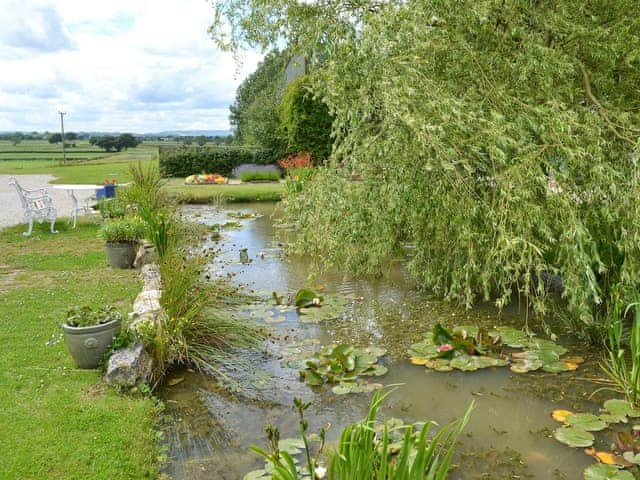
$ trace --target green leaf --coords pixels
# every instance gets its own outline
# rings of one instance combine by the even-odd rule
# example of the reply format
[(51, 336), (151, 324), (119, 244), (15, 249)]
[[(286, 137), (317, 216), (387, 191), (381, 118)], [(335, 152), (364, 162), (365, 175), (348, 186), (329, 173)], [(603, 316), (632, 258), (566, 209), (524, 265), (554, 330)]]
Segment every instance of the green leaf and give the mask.
[(621, 471), (615, 466), (602, 464), (598, 463), (590, 466), (584, 471), (584, 480), (634, 480), (635, 477), (629, 471)]
[(592, 414), (584, 413), (574, 413), (576, 414), (569, 415), (566, 420), (568, 425), (575, 427), (580, 428), (586, 431), (599, 431), (604, 430), (609, 425), (597, 416)]
[(564, 444), (571, 447), (590, 447), (596, 438), (590, 433), (581, 428), (575, 427), (561, 427), (552, 432), (555, 439)]

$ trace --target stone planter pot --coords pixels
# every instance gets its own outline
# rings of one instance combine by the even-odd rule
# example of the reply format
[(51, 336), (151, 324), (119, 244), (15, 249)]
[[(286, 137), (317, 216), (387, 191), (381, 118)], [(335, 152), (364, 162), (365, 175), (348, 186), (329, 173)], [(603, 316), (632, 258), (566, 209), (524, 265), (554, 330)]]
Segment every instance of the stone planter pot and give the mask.
[(105, 248), (106, 254), (109, 265), (113, 268), (126, 269), (132, 268), (136, 257), (138, 243), (134, 241), (135, 242), (105, 242)]
[(80, 369), (93, 369), (97, 367), (119, 333), (121, 328), (121, 320), (117, 319), (104, 324), (96, 325), (85, 327), (74, 327), (64, 324), (62, 326), (67, 347), (72, 357)]

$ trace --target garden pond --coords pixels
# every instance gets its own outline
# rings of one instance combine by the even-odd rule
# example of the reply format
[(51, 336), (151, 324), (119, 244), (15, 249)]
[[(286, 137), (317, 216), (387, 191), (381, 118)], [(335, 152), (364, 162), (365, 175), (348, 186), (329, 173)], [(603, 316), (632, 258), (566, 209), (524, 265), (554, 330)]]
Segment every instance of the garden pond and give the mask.
[[(605, 394), (591, 395), (601, 386), (588, 379), (600, 376), (600, 354), (563, 333), (560, 324), (550, 326), (570, 355), (586, 357), (577, 370), (557, 374), (538, 371), (519, 375), (502, 366), (467, 372), (458, 371), (438, 372), (410, 363), (407, 348), (419, 341), (439, 323), (451, 329), (457, 325), (504, 326), (523, 327), (526, 315), (515, 306), (500, 313), (490, 304), (467, 310), (445, 303), (417, 290), (406, 276), (402, 260), (392, 265), (384, 278), (353, 279), (334, 269), (313, 277), (309, 259), (284, 255), (284, 244), (293, 237), (291, 230), (280, 224), (276, 205), (255, 203), (224, 206), (184, 206), (184, 215), (209, 226), (228, 224), (202, 244), (203, 252), (214, 252), (207, 276), (227, 277), (246, 292), (260, 299), (238, 307), (236, 313), (264, 326), (270, 332), (260, 352), (240, 352), (248, 366), (240, 372), (229, 372), (231, 388), (221, 388), (217, 381), (188, 370), (171, 372), (159, 392), (168, 409), (167, 444), (169, 461), (165, 472), (175, 479), (242, 479), (247, 472), (264, 467), (264, 462), (247, 448), (251, 445), (266, 447), (265, 423), (278, 425), (284, 438), (298, 436), (298, 419), (291, 402), (295, 396), (313, 403), (307, 414), (312, 433), (327, 426), (329, 441), (336, 439), (345, 425), (364, 418), (372, 393), (335, 394), (330, 385), (310, 386), (299, 378), (300, 361), (311, 356), (322, 345), (347, 344), (362, 348), (372, 346), (386, 350), (378, 363), (388, 370), (383, 376), (366, 377), (365, 385), (378, 383), (395, 388), (384, 404), (381, 414), (411, 422), (428, 419), (443, 424), (462, 416), (472, 401), (476, 402), (472, 417), (461, 438), (451, 479), (578, 479), (593, 460), (580, 449), (570, 449), (551, 438), (551, 433), (558, 425), (551, 417), (552, 410), (597, 411)], [(305, 286), (324, 296), (322, 308), (299, 310), (277, 306), (273, 292), (284, 301)], [(545, 336), (536, 320), (529, 318), (529, 324), (541, 337)]]

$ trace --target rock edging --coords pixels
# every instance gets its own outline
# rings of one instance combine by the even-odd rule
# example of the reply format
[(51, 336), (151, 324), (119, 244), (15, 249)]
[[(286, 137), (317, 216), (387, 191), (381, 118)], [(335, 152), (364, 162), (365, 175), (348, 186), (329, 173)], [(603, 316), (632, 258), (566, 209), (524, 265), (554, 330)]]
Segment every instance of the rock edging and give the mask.
[[(131, 388), (141, 384), (148, 383), (153, 367), (153, 359), (146, 351), (143, 344), (137, 342), (128, 347), (117, 350), (110, 357), (104, 379), (107, 384), (123, 388)], [(160, 269), (157, 263), (149, 263), (142, 266), (140, 275), (143, 281), (143, 287), (133, 303), (133, 311), (128, 315), (131, 321), (128, 329), (138, 338), (137, 332), (150, 328), (154, 328), (160, 317), (163, 313), (160, 301), (162, 293)]]

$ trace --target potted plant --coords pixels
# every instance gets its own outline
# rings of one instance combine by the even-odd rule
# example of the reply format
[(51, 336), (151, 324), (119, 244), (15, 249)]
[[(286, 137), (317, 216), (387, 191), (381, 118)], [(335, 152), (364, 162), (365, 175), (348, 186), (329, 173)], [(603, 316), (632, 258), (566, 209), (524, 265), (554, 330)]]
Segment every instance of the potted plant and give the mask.
[(90, 307), (84, 307), (73, 307), (68, 310), (66, 319), (62, 326), (67, 347), (78, 367), (84, 369), (92, 369), (98, 366), (120, 332), (122, 316), (118, 310), (110, 306), (95, 311)]
[(103, 224), (100, 232), (102, 237), (105, 241), (105, 249), (109, 265), (113, 268), (127, 269), (132, 267), (136, 256), (138, 241), (143, 238), (145, 231), (144, 225), (141, 220), (133, 217), (114, 219)]
[(104, 187), (103, 187), (105, 195), (105, 198), (111, 198), (115, 197), (115, 191), (117, 184), (117, 183), (116, 179), (104, 179)]

